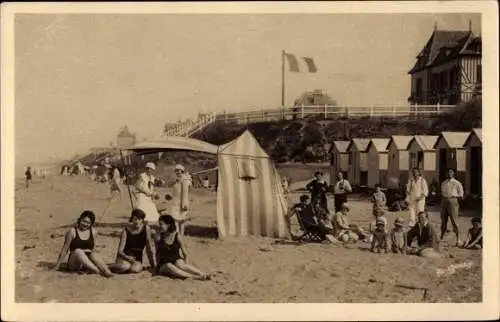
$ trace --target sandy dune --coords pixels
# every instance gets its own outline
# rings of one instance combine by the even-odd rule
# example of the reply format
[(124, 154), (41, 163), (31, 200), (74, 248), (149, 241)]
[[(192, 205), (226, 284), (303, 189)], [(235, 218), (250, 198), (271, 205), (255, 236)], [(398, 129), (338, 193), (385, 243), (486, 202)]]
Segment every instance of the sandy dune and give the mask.
[[(445, 259), (427, 259), (414, 256), (382, 255), (369, 253), (367, 243), (347, 247), (324, 244), (300, 244), (259, 237), (235, 238), (222, 241), (215, 239), (215, 195), (204, 191), (194, 191), (192, 207), (194, 219), (185, 239), (191, 261), (203, 269), (218, 273), (213, 281), (174, 280), (164, 277), (153, 277), (147, 272), (137, 275), (121, 275), (108, 279), (98, 276), (69, 274), (50, 270), (55, 261), (63, 241), (63, 234), (84, 209), (91, 209), (100, 217), (108, 202), (109, 186), (92, 182), (88, 178), (52, 176), (41, 182), (35, 182), (27, 191), (19, 181), (16, 187), (16, 300), (22, 302), (273, 302), (481, 302), (481, 251), (462, 250), (444, 245)], [(113, 203), (106, 217), (100, 220), (97, 246), (105, 260), (110, 263), (114, 260), (120, 230), (131, 210), (126, 191), (122, 200)], [(352, 206), (351, 222), (367, 227), (371, 217), (370, 204), (365, 200), (356, 200), (352, 197), (350, 202)], [(462, 235), (469, 225), (470, 213), (460, 219)], [(434, 209), (431, 220), (438, 228), (439, 216)], [(388, 213), (388, 220), (392, 223), (396, 214)], [(295, 202), (299, 195), (291, 194), (291, 201)], [(454, 238), (450, 234), (448, 241), (452, 243)]]

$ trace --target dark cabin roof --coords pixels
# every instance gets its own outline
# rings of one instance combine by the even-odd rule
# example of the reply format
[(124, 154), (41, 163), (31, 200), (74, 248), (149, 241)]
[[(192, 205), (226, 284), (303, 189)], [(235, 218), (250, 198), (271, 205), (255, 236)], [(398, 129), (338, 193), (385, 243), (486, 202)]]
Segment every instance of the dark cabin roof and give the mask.
[(422, 50), (417, 57), (417, 61), (414, 66), (408, 73), (411, 74), (432, 66), (447, 62), (461, 55), (481, 55), (481, 38), (473, 35), (471, 31), (461, 31), (435, 30)]

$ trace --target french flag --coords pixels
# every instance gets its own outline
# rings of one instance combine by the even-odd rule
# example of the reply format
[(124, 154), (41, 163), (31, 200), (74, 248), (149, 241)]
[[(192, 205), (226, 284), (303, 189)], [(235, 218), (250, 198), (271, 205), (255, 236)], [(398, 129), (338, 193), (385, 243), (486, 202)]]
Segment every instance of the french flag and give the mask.
[(285, 55), (289, 64), (289, 71), (294, 72), (298, 72), (305, 71), (311, 73), (316, 73), (317, 69), (314, 61), (313, 58), (307, 57), (298, 57), (298, 58), (294, 55), (289, 53), (285, 53)]

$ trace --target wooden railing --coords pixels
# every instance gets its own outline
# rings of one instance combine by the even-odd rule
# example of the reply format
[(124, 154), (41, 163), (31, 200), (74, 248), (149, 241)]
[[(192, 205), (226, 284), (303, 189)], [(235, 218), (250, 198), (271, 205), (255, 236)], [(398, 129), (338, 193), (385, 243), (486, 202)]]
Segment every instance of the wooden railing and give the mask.
[(189, 120), (178, 123), (174, 126), (161, 134), (173, 136), (190, 136), (201, 130), (208, 125), (215, 123), (225, 123), (244, 124), (260, 122), (268, 122), (272, 121), (317, 118), (325, 120), (333, 120), (341, 118), (378, 117), (399, 117), (412, 116), (416, 117), (423, 116), (433, 116), (448, 112), (454, 108), (454, 105), (412, 105), (378, 106), (331, 106), (327, 105), (321, 106), (308, 106), (304, 105), (287, 108), (270, 109), (266, 110), (263, 109), (243, 112), (229, 113), (225, 112), (221, 113), (213, 113), (200, 115), (197, 120)]

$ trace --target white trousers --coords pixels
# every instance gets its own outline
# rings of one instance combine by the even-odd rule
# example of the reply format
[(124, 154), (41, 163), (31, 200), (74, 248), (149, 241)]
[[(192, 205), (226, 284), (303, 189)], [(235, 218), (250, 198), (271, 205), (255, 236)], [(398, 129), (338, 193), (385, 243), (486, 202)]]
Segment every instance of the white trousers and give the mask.
[(414, 200), (409, 203), (409, 226), (412, 227), (416, 224), (417, 220), (417, 213), (425, 211), (425, 205), (426, 203), (425, 198), (419, 201), (414, 201)]

